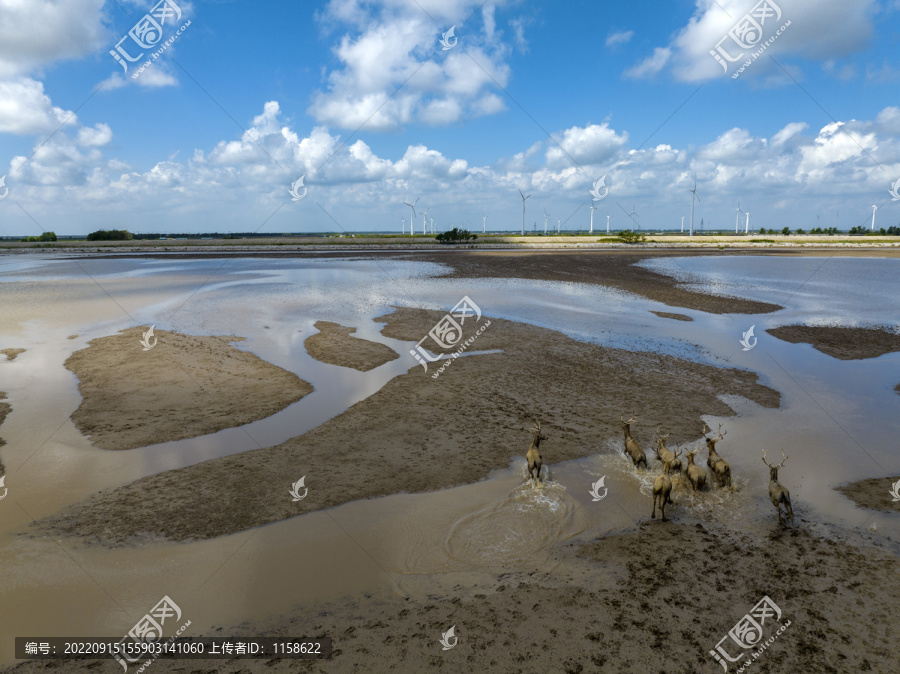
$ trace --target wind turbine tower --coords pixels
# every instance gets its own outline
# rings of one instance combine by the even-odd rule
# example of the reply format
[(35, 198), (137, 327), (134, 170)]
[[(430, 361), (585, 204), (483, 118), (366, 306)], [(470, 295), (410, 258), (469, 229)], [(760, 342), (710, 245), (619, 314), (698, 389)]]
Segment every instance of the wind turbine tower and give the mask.
[(749, 234), (749, 224), (750, 214), (749, 210), (746, 214), (745, 234)]
[(593, 232), (593, 213), (595, 209), (595, 207), (592, 199), (590, 210), (590, 229), (589, 233), (592, 234)]
[(633, 202), (633, 207), (631, 213), (627, 214), (631, 217), (632, 223), (632, 231), (636, 231), (634, 229), (634, 216), (637, 215), (636, 212), (634, 208), (634, 204)]
[(694, 187), (690, 191), (692, 194), (692, 203), (690, 225), (690, 236), (693, 236), (693, 226), (694, 204), (694, 200), (695, 196), (699, 203), (699, 196), (697, 195), (696, 184), (696, 178), (695, 176)]
[(525, 234), (524, 223), (525, 225), (525, 201), (530, 198), (531, 194), (525, 195), (519, 190), (520, 195), (522, 199), (522, 226), (521, 233), (523, 237)]
[(406, 224), (405, 218), (401, 218), (401, 233), (404, 234), (405, 234), (405, 222)]
[(483, 214), (483, 234), (487, 233), (486, 232), (486, 214)]
[(423, 235), (427, 235), (427, 214), (429, 209), (427, 208), (421, 213), (423, 216)]
[(609, 234), (610, 232), (610, 215), (608, 214), (606, 215), (607, 219), (607, 224), (606, 233)]
[(558, 222), (557, 233), (559, 236), (561, 224), (561, 221), (558, 217)]
[(544, 235), (547, 235), (547, 226), (549, 215), (546, 210), (545, 208), (544, 210), (545, 218), (545, 222)]
[(878, 208), (877, 205), (872, 205), (873, 210), (872, 221), (871, 229), (874, 233), (875, 215), (875, 214)]
[(742, 212), (741, 208), (740, 207), (740, 202), (738, 202), (738, 205), (736, 211), (736, 223), (735, 234), (738, 234), (739, 220), (739, 216)]
[(681, 233), (683, 233), (684, 225), (684, 216), (681, 216)]
[(420, 198), (418, 198), (412, 203), (406, 202), (404, 201), (403, 203), (411, 208), (410, 233), (411, 237), (413, 234), (413, 225), (415, 218), (416, 213), (414, 209), (416, 204)]

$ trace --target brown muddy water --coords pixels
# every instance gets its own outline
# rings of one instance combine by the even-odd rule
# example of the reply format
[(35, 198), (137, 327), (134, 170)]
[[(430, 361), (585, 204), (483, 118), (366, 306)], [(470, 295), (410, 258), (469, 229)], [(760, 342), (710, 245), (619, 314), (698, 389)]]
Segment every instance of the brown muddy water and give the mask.
[[(21, 259), (0, 256), (0, 348), (26, 348), (14, 361), (0, 363), (0, 385), (13, 409), (0, 430), (8, 493), (0, 502), (0, 603), (0, 664), (12, 663), (14, 636), (111, 636), (123, 634), (165, 594), (179, 603), (195, 634), (347, 595), (387, 590), (403, 595), (459, 586), (471, 587), (506, 569), (550, 570), (554, 543), (626, 529), (649, 516), (652, 475), (634, 471), (621, 453), (618, 436), (584, 450), (585, 459), (547, 466), (543, 487), (528, 485), (523, 457), (476, 483), (425, 494), (402, 494), (344, 505), (212, 540), (177, 544), (157, 541), (111, 550), (72, 541), (25, 537), (28, 524), (103, 490), (155, 473), (281, 442), (319, 425), (417, 365), (409, 351), (415, 345), (383, 337), (374, 318), (399, 305), (447, 310), (467, 294), (489, 315), (557, 329), (573, 337), (609, 345), (668, 353), (709, 363), (750, 369), (783, 395), (781, 408), (770, 411), (742, 398), (727, 398), (737, 417), (705, 419), (728, 427), (727, 443), (790, 448), (790, 460), (780, 479), (791, 491), (796, 513), (809, 521), (868, 531), (889, 542), (900, 539), (896, 515), (859, 510), (832, 487), (862, 478), (900, 473), (895, 419), (900, 418), (900, 398), (892, 389), (900, 380), (900, 353), (865, 361), (836, 361), (804, 344), (787, 344), (765, 334), (765, 328), (794, 323), (855, 325), (873, 322), (897, 327), (900, 306), (889, 279), (897, 277), (898, 261), (860, 258), (830, 260), (832, 283), (804, 282), (822, 261), (802, 258), (700, 258), (667, 260), (664, 272), (689, 276), (700, 288), (783, 304), (784, 310), (763, 316), (713, 315), (678, 309), (694, 322), (673, 321), (650, 313), (672, 308), (611, 289), (560, 283), (429, 279), (436, 265), (392, 261), (291, 259), (188, 260)], [(143, 324), (190, 334), (238, 335), (247, 338), (235, 346), (294, 373), (314, 385), (314, 392), (281, 412), (238, 429), (128, 451), (112, 452), (94, 449), (69, 420), (80, 401), (75, 377), (62, 363), (91, 339)], [(687, 521), (713, 518), (733, 526), (760, 530), (774, 518), (758, 453), (730, 454), (735, 489), (695, 495), (678, 485), (670, 515)], [(365, 373), (314, 361), (302, 347), (318, 319), (357, 327), (356, 336), (389, 345), (402, 357)], [(272, 485), (273, 497), (290, 498), (289, 484), (301, 476), (286, 476), (283, 484)], [(758, 342), (746, 352), (738, 341), (753, 324)], [(603, 476), (605, 484), (596, 499), (590, 488)], [(844, 290), (836, 299), (835, 278)]]

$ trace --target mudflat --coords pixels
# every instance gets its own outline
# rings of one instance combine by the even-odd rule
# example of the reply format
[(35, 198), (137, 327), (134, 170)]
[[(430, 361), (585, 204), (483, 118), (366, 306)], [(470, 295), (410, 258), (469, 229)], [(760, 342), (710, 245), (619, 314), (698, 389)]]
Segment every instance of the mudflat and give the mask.
[(368, 371), (398, 358), (400, 355), (385, 345), (351, 336), (357, 328), (343, 326), (329, 321), (317, 321), (314, 326), (319, 332), (305, 339), (304, 346), (311, 357), (323, 362), (364, 371)]
[[(574, 340), (559, 332), (512, 321), (482, 317), (491, 322), (472, 348), (503, 352), (459, 357), (435, 380), (435, 365), (426, 372), (418, 365), (330, 421), (283, 444), (216, 459), (143, 478), (125, 486), (100, 493), (37, 524), (39, 530), (116, 546), (147, 533), (177, 541), (219, 536), (350, 501), (403, 492), (424, 492), (478, 481), (524, 452), (531, 437), (525, 429), (537, 417), (553, 438), (553, 452), (544, 459), (556, 463), (597, 453), (607, 437), (620, 435), (619, 415), (637, 412), (641, 424), (632, 429), (648, 442), (657, 424), (671, 430), (673, 442), (694, 439), (702, 414), (729, 415), (734, 411), (719, 398), (724, 393), (740, 395), (772, 409), (779, 405), (780, 393), (759, 383), (754, 373), (732, 368), (717, 368), (666, 355), (609, 348)], [(443, 316), (442, 312), (404, 308), (383, 317), (385, 336), (417, 341)], [(309, 496), (298, 503), (272, 496), (272, 486), (293, 475), (308, 475)], [(115, 365), (89, 348), (81, 352), (81, 371), (102, 379)], [(481, 324), (469, 321), (464, 325), (466, 339)], [(142, 413), (151, 420), (161, 414), (152, 406)], [(160, 395), (157, 403), (167, 409), (171, 403)], [(410, 415), (410, 400), (423, 412)], [(144, 504), (140, 509), (125, 506), (137, 502)]]
[(77, 351), (66, 360), (65, 366), (77, 376), (82, 402), (71, 418), (77, 427), (96, 447), (112, 450), (124, 450), (216, 432), (270, 416), (311, 392), (312, 386), (295, 375), (232, 346), (230, 342), (241, 341), (242, 337), (192, 336), (159, 330), (146, 343), (154, 345), (145, 351), (140, 341), (147, 330), (146, 325), (90, 341), (87, 348)]

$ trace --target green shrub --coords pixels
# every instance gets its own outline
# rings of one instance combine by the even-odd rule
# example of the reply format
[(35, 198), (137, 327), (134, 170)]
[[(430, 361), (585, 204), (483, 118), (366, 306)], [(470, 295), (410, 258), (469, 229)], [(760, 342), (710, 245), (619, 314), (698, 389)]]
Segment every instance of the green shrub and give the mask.
[(617, 235), (621, 241), (625, 243), (637, 243), (644, 242), (646, 238), (644, 235), (630, 230), (625, 230)]
[(87, 241), (130, 240), (134, 237), (132, 234), (126, 230), (98, 230), (87, 235)]
[(457, 228), (453, 228), (453, 229), (439, 234), (435, 237), (438, 242), (442, 244), (450, 244), (461, 243), (477, 239), (477, 235), (471, 233), (467, 230), (461, 230)]

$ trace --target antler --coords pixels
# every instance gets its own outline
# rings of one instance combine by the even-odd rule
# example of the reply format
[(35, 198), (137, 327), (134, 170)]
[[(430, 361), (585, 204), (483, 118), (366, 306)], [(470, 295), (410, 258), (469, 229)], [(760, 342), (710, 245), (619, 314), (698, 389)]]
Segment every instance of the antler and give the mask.
[[(717, 442), (723, 438), (727, 434), (727, 430), (723, 433), (721, 429), (722, 424), (718, 424), (718, 436), (714, 438), (706, 438), (710, 441)], [(706, 423), (704, 423), (702, 434), (706, 437), (706, 433), (712, 431), (708, 427)]]
[(783, 457), (782, 461), (775, 467), (779, 468), (783, 466), (788, 457), (785, 454), (784, 450), (782, 448), (782, 453)]
[(680, 452), (682, 448), (682, 446), (677, 446), (674, 455), (675, 459), (676, 457), (677, 459), (680, 454)]
[(668, 434), (664, 436), (661, 435), (659, 431), (660, 431), (660, 427), (658, 426), (657, 425), (656, 431), (656, 435), (664, 442), (670, 437), (671, 433)]
[(541, 431), (541, 424), (538, 420), (534, 419), (533, 420), (535, 427), (531, 430), (535, 430), (539, 432)]
[(715, 438), (716, 441), (721, 440), (727, 433), (727, 431), (723, 432), (722, 432), (721, 428), (722, 426), (720, 423), (718, 426), (718, 434), (717, 438)]
[(631, 418), (627, 421), (625, 421), (623, 417), (623, 413), (620, 414), (620, 420), (625, 424), (629, 424), (636, 420), (638, 418), (634, 415), (634, 411), (633, 414)]

